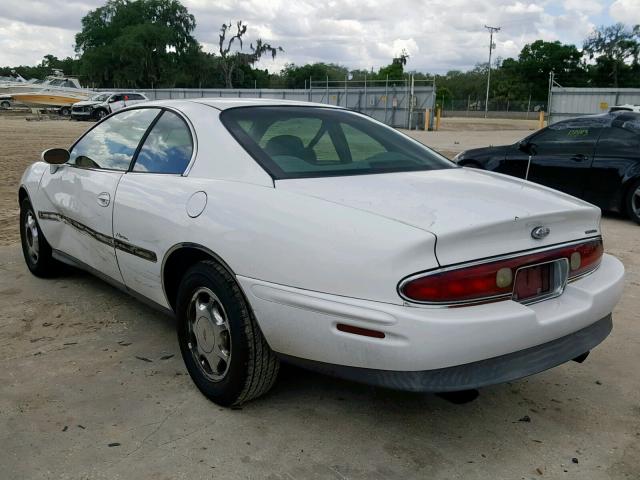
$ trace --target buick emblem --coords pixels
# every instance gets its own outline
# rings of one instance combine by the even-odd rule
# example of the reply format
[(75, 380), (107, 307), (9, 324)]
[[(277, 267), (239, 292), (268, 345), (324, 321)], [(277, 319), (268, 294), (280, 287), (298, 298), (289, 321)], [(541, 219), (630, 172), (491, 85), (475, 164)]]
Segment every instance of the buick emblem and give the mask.
[(550, 232), (550, 228), (543, 226), (539, 226), (534, 228), (531, 232), (531, 237), (535, 239), (542, 239), (548, 236)]

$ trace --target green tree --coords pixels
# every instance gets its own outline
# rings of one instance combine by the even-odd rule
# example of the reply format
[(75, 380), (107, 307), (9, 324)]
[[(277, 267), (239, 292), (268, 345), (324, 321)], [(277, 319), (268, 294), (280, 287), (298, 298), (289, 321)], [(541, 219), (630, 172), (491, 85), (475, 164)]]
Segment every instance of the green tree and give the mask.
[(585, 76), (586, 72), (582, 60), (582, 53), (573, 45), (565, 45), (558, 41), (550, 42), (538, 40), (524, 46), (519, 55), (517, 61), (508, 58), (502, 63), (502, 68), (512, 82), (524, 86), (523, 91), (531, 94), (533, 98), (539, 100), (547, 97), (549, 72), (553, 71), (559, 81), (571, 82), (572, 85), (577, 86), (585, 84), (586, 80)]
[(605, 71), (609, 69), (612, 86), (616, 88), (620, 85), (619, 80), (623, 72), (637, 66), (640, 53), (640, 24), (628, 29), (622, 22), (609, 26), (602, 26), (596, 29), (584, 42), (584, 50), (590, 59), (596, 59), (596, 70)]
[(404, 74), (404, 66), (406, 66), (409, 56), (409, 54), (403, 49), (401, 53), (398, 57), (392, 59), (392, 63), (384, 67), (380, 68), (377, 74), (377, 79), (383, 80), (387, 78), (392, 80), (399, 79), (403, 78)]
[(192, 34), (195, 27), (195, 19), (178, 0), (108, 0), (104, 6), (90, 12), (82, 20), (82, 31), (76, 35), (76, 51), (81, 57), (81, 70), (90, 83), (100, 86), (119, 86), (142, 87), (174, 86), (176, 80), (180, 62), (198, 45)]
[[(259, 61), (264, 54), (269, 53), (274, 60), (278, 52), (283, 52), (282, 47), (274, 47), (260, 39), (257, 39), (255, 45), (250, 43), (250, 53), (244, 53), (241, 51), (243, 47), (243, 37), (247, 31), (247, 25), (240, 21), (236, 23), (236, 29), (235, 33), (231, 34), (232, 23), (222, 25), (219, 36), (219, 53), (221, 61), (220, 64), (224, 73), (225, 83), (227, 88), (232, 88), (233, 84), (234, 72), (241, 67), (252, 66)], [(240, 51), (232, 52), (232, 48), (235, 41), (237, 41)]]
[(319, 62), (318, 63), (308, 64), (301, 66), (297, 66), (294, 64), (286, 64), (280, 73), (286, 88), (300, 88), (309, 87), (308, 82), (313, 81), (317, 82), (326, 80), (333, 81), (342, 81), (348, 76), (349, 72), (347, 68), (334, 64), (330, 64)]

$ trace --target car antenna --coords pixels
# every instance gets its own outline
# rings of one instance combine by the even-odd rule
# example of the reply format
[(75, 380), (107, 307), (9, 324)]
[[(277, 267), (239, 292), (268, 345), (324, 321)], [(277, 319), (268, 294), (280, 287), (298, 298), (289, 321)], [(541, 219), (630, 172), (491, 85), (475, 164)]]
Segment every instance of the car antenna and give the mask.
[(528, 179), (530, 168), (531, 163), (532, 159), (532, 155), (531, 152), (529, 152), (528, 159), (527, 167), (525, 176), (525, 180), (529, 180)]

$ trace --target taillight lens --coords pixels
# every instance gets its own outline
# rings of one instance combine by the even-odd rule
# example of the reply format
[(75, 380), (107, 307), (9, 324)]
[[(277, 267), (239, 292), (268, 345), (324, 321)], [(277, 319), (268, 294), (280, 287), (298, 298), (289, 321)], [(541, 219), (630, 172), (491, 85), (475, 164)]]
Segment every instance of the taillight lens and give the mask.
[(479, 264), (458, 267), (412, 277), (400, 283), (399, 290), (403, 297), (409, 300), (424, 303), (447, 304), (470, 303), (501, 300), (511, 298), (513, 290), (516, 273), (519, 268), (566, 258), (569, 265), (568, 281), (596, 269), (603, 255), (603, 245), (601, 237), (593, 240), (534, 253)]

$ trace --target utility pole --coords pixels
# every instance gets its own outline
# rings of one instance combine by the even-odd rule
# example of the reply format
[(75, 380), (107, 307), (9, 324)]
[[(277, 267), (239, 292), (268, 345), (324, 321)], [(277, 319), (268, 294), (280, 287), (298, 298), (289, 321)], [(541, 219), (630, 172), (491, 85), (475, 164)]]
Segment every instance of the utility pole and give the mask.
[(501, 27), (495, 27), (484, 25), (485, 28), (489, 30), (490, 34), (489, 54), (488, 71), (487, 84), (485, 106), (485, 113), (484, 118), (487, 118), (490, 84), (491, 64), (492, 52), (494, 44), (493, 43), (493, 36), (494, 32), (496, 33), (500, 31)]

